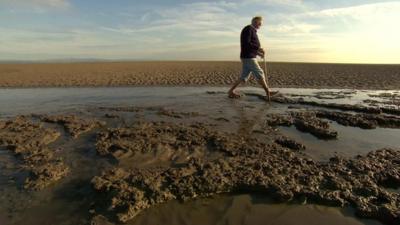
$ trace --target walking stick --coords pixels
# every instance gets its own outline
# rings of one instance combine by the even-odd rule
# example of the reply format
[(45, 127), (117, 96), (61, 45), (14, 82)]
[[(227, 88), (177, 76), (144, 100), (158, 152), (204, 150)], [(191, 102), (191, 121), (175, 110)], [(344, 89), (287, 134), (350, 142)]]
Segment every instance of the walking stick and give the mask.
[(268, 73), (266, 63), (266, 59), (265, 54), (264, 52), (263, 58), (264, 70), (266, 83), (269, 88)]
[[(268, 74), (267, 73), (266, 61), (265, 52), (263, 55), (263, 68), (264, 66), (263, 70), (264, 68), (265, 81), (268, 88), (269, 88)], [(268, 92), (268, 102), (272, 101), (271, 100), (271, 94), (269, 90)]]
[[(263, 64), (265, 76), (265, 81), (266, 83), (268, 88), (270, 88), (269, 84), (268, 73), (266, 60), (265, 53), (263, 56)], [(273, 96), (279, 93), (279, 91), (271, 91), (270, 90), (269, 95), (270, 93), (269, 102), (272, 95)]]

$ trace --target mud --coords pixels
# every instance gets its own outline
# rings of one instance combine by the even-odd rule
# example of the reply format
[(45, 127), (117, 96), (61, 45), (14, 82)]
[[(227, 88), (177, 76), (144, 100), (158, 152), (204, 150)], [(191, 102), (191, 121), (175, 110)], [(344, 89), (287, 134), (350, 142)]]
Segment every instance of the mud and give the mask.
[[(221, 152), (225, 156), (207, 162), (201, 158), (192, 158), (186, 163), (179, 166), (164, 168), (130, 169), (116, 168), (104, 172), (92, 180), (93, 186), (103, 197), (107, 203), (102, 212), (112, 221), (127, 222), (149, 207), (175, 199), (184, 201), (200, 197), (206, 197), (223, 193), (262, 193), (272, 196), (276, 201), (313, 202), (321, 204), (336, 206), (344, 206), (349, 205), (355, 208), (358, 216), (365, 218), (373, 218), (381, 221), (386, 224), (400, 224), (400, 197), (398, 193), (386, 191), (385, 187), (400, 187), (400, 150), (383, 149), (352, 159), (346, 159), (338, 157), (332, 158), (329, 163), (318, 163), (309, 158), (297, 155), (290, 150), (275, 144), (268, 144), (262, 143), (255, 139), (242, 140), (238, 137), (230, 134), (219, 133), (214, 135), (213, 140), (220, 140), (213, 143), (208, 150)], [(189, 128), (202, 131), (194, 132), (191, 140), (206, 140), (204, 128)], [(158, 129), (147, 129), (148, 136), (159, 136)]]
[[(286, 97), (294, 94), (284, 94), (279, 93), (271, 97), (271, 101), (277, 103), (293, 105), (306, 105), (310, 106), (326, 108), (331, 109), (336, 109), (344, 111), (351, 111), (365, 113), (379, 114), (384, 113), (400, 115), (400, 109), (392, 108), (375, 107), (371, 106), (366, 106), (358, 104), (358, 105), (349, 104), (331, 103), (308, 100), (306, 100), (302, 97)], [(314, 95), (305, 95), (304, 96), (313, 97), (321, 99), (338, 99), (342, 97), (335, 97), (337, 95), (332, 95), (333, 97), (322, 97), (325, 95), (319, 95), (318, 93)], [(257, 97), (262, 100), (265, 100), (265, 97), (263, 95), (256, 93), (244, 93), (249, 96), (253, 96)], [(293, 95), (296, 96), (303, 96), (303, 95)]]
[(83, 133), (87, 132), (93, 129), (93, 128), (105, 125), (105, 123), (95, 119), (87, 119), (81, 118), (75, 115), (33, 115), (37, 117), (38, 117), (44, 122), (51, 123), (55, 123), (63, 125), (65, 129), (72, 137), (76, 138)]
[(69, 169), (67, 165), (60, 159), (49, 159), (46, 163), (35, 165), (30, 165), (30, 177), (27, 178), (25, 182), (24, 188), (34, 190), (41, 190), (64, 177), (69, 173)]
[(5, 147), (15, 153), (15, 154), (22, 162), (22, 168), (29, 172), (29, 176), (25, 180), (24, 189), (40, 190), (60, 179), (68, 174), (69, 168), (65, 165), (61, 159), (54, 156), (54, 150), (50, 149), (47, 145), (55, 141), (60, 135), (60, 133), (52, 129), (44, 128), (42, 123), (34, 123), (25, 117), (21, 116), (12, 120), (0, 121), (0, 145)]
[[(136, 218), (135, 223), (141, 224), (140, 217), (135, 217), (151, 207), (173, 200), (183, 201), (223, 194), (236, 196), (243, 193), (273, 198), (275, 202), (302, 204), (307, 203), (337, 207), (354, 207), (357, 217), (378, 220), (385, 224), (400, 224), (400, 150), (395, 139), (398, 131), (379, 128), (400, 128), (400, 118), (395, 111), (388, 113), (379, 105), (375, 106), (338, 104), (349, 101), (352, 91), (334, 92), (316, 92), (311, 98), (325, 99), (330, 103), (305, 100), (309, 95), (294, 94), (274, 97), (272, 104), (266, 104), (253, 97), (265, 98), (261, 95), (253, 93), (239, 100), (228, 100), (225, 92), (211, 91), (205, 96), (195, 94), (191, 97), (165, 103), (171, 97), (161, 99), (160, 104), (155, 104), (151, 96), (152, 106), (148, 108), (147, 99), (135, 102), (135, 93), (122, 92), (122, 98), (129, 99), (129, 103), (115, 102), (117, 98), (106, 98), (109, 102), (101, 102), (75, 112), (68, 107), (63, 110), (55, 110), (56, 114), (37, 114), (32, 117), (19, 117), (0, 121), (0, 151), (6, 148), (17, 156), (14, 164), (13, 155), (1, 158), (6, 172), (0, 175), (0, 183), (9, 182), (7, 187), (0, 186), (1, 195), (8, 195), (0, 206), (0, 213), (17, 217), (21, 215), (10, 211), (23, 208), (8, 200), (22, 199), (10, 195), (9, 185), (13, 187), (20, 181), (11, 177), (14, 173), (14, 165), (20, 165), (26, 172), (21, 187), (32, 190), (40, 190), (55, 185), (43, 192), (25, 192), (34, 196), (49, 193), (41, 198), (31, 197), (39, 207), (35, 208), (34, 203), (26, 201), (21, 219), (14, 224), (41, 224), (32, 217), (50, 218), (52, 224), (72, 224), (76, 221), (94, 224), (107, 224), (124, 223)], [(371, 142), (358, 141), (373, 136), (379, 147), (366, 146)], [(342, 145), (344, 139), (350, 139), (351, 145)], [(360, 127), (367, 131), (343, 126)], [(211, 217), (206, 212), (199, 217)], [(226, 221), (233, 219), (240, 222), (236, 217), (230, 217)], [(224, 93), (224, 98), (215, 95)], [(349, 153), (344, 157), (334, 155), (346, 155), (341, 152)], [(287, 129), (279, 126), (295, 127)], [(368, 154), (371, 149), (379, 149)], [(316, 140), (313, 136), (325, 140)], [(320, 145), (329, 145), (325, 149)], [(305, 98), (289, 98), (284, 96)], [(63, 182), (55, 182), (63, 178)]]
[(372, 99), (367, 99), (363, 100), (367, 103), (371, 103), (372, 104), (377, 103), (389, 105), (393, 105), (398, 106), (400, 101), (400, 95), (394, 95), (394, 97), (378, 97), (381, 95), (368, 95), (371, 96), (377, 96)]
[(293, 125), (300, 131), (309, 133), (320, 139), (334, 139), (338, 137), (338, 132), (331, 129), (328, 121), (334, 121), (344, 126), (358, 127), (364, 129), (376, 129), (377, 127), (386, 128), (400, 128), (400, 117), (396, 116), (380, 114), (353, 113), (349, 113), (338, 111), (314, 110), (302, 111), (298, 111), (297, 109), (294, 111), (289, 111), (284, 114), (281, 113), (277, 114), (267, 114), (266, 125), (274, 127), (280, 126), (284, 126), (288, 127)]
[(320, 102), (305, 100), (302, 98), (288, 98), (281, 95), (282, 96), (277, 96), (272, 98), (272, 101), (279, 103), (286, 104), (296, 104), (307, 105), (311, 106), (327, 108), (332, 109), (336, 109), (346, 111), (350, 111), (375, 114), (386, 113), (400, 115), (400, 109), (392, 109), (376, 107), (371, 107), (360, 105), (343, 104), (335, 103), (330, 103)]
[(105, 111), (124, 112), (138, 112), (143, 111), (143, 108), (139, 107), (131, 106), (120, 106), (110, 107), (100, 106), (102, 107), (97, 107), (97, 109)]
[(366, 129), (373, 129), (377, 127), (390, 128), (400, 128), (400, 117), (394, 116), (390, 116), (379, 114), (378, 115), (372, 114), (367, 114), (363, 113), (353, 114), (343, 112), (339, 112), (325, 111), (321, 110), (315, 112), (317, 117), (324, 118), (335, 121), (342, 125), (347, 126), (359, 127)]
[(197, 112), (177, 112), (173, 110), (169, 109), (162, 108), (158, 110), (158, 114), (164, 116), (172, 117), (177, 118), (191, 117), (200, 116), (201, 114)]
[(345, 126), (349, 126), (358, 127), (366, 129), (372, 129), (377, 128), (378, 124), (376, 120), (370, 120), (364, 116), (363, 115), (365, 114), (353, 114), (341, 112), (321, 111), (323, 110), (315, 112), (316, 116), (320, 118), (324, 118), (335, 121), (340, 124)]
[(120, 118), (120, 116), (116, 114), (112, 113), (108, 113), (104, 114), (104, 117), (109, 118)]
[(382, 100), (378, 101), (378, 100), (371, 99), (362, 100), (364, 101), (362, 102), (365, 103), (371, 106), (376, 107), (380, 107), (381, 105), (386, 106), (390, 106), (388, 107), (394, 108), (393, 106), (397, 107), (397, 109), (400, 105), (400, 99)]
[(309, 133), (320, 139), (333, 139), (337, 138), (338, 134), (337, 132), (331, 129), (328, 122), (320, 119), (314, 113), (310, 112), (290, 112), (287, 114), (271, 114), (267, 115), (266, 124), (270, 126), (290, 126), (294, 125), (298, 130)]
[(290, 138), (285, 136), (281, 136), (276, 139), (275, 138), (275, 142), (283, 147), (285, 147), (294, 150), (298, 151), (307, 149), (306, 148), (306, 146)]
[(335, 131), (331, 129), (330, 128), (329, 122), (319, 119), (313, 114), (307, 113), (299, 113), (293, 112), (292, 115), (294, 118), (294, 125), (297, 129), (301, 131), (310, 133), (318, 138), (325, 139), (333, 139), (337, 138), (338, 134), (337, 131)]
[(396, 93), (384, 92), (385, 93), (375, 94), (369, 94), (368, 96), (375, 98), (393, 99), (400, 99), (400, 94)]
[(199, 123), (186, 126), (186, 125), (161, 122), (142, 122), (137, 123), (130, 127), (120, 128), (111, 128), (99, 133), (97, 137), (96, 148), (99, 154), (105, 156), (110, 156), (118, 160), (135, 157), (135, 154), (151, 153), (155, 153), (166, 149), (178, 152), (204, 152), (211, 148), (215, 151), (224, 149), (224, 151), (231, 150), (235, 143), (241, 140), (242, 138), (231, 143), (227, 142), (226, 137), (219, 136), (217, 131), (212, 131), (203, 124)]
[(101, 215), (97, 215), (93, 217), (90, 222), (90, 225), (114, 225), (114, 223), (112, 223), (105, 217)]
[(341, 91), (337, 92), (331, 91), (318, 91), (320, 92), (316, 92), (314, 96), (312, 96), (318, 99), (341, 99), (350, 98), (357, 92), (353, 91)]
[[(362, 101), (370, 106), (359, 104), (346, 104), (331, 102), (324, 102), (309, 100), (305, 99), (305, 97), (311, 97), (324, 100), (325, 99), (331, 100), (340, 99), (345, 99), (353, 97), (357, 93), (354, 91), (341, 91), (337, 92), (329, 91), (319, 91), (321, 92), (316, 92), (310, 95), (302, 94), (293, 94), (287, 93), (285, 94), (279, 93), (271, 97), (271, 101), (274, 102), (284, 104), (288, 104), (292, 107), (296, 107), (293, 105), (303, 105), (326, 108), (329, 109), (335, 109), (345, 111), (349, 111), (372, 114), (379, 114), (383, 113), (396, 115), (400, 115), (400, 107), (392, 107), (394, 106), (398, 106), (399, 104), (398, 94), (386, 93), (381, 94), (377, 95), (368, 95), (377, 98), (391, 99), (384, 101), (379, 101), (372, 99), (367, 99)], [(257, 97), (262, 100), (265, 100), (265, 98), (262, 94), (250, 92), (244, 92), (244, 95)], [(216, 94), (225, 94), (227, 93), (215, 91), (208, 91), (207, 94), (215, 95)], [(382, 107), (382, 105), (390, 105), (390, 107)]]
[(197, 112), (181, 112), (166, 108), (167, 107), (151, 107), (153, 106), (148, 107), (144, 107), (126, 106), (120, 106), (118, 107), (98, 107), (98, 109), (106, 111), (117, 112), (138, 112), (151, 111), (157, 113), (157, 115), (170, 117), (177, 118), (194, 117), (201, 116), (201, 114)]
[(356, 91), (319, 91), (312, 94), (313, 95), (303, 94), (292, 94), (294, 93), (289, 94), (285, 94), (285, 96), (290, 97), (313, 97), (317, 99), (342, 99), (351, 98), (355, 93), (356, 95)]

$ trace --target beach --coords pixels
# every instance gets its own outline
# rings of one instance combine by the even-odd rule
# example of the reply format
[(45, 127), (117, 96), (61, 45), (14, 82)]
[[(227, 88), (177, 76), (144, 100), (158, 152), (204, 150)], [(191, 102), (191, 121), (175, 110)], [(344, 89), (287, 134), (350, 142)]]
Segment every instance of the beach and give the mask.
[(400, 225), (400, 31), (397, 27), (400, 20), (400, 1), (380, 1), (360, 0), (338, 1), (266, 0), (162, 1), (1, 0), (0, 8), (0, 225)]
[[(145, 61), (143, 62), (102, 62), (80, 63), (36, 63), (0, 64), (0, 87), (87, 87), (110, 86), (150, 86), (154, 85), (161, 86), (223, 86), (230, 85), (238, 78), (241, 68), (241, 62), (208, 61)], [(400, 65), (341, 64), (307, 63), (284, 63), (272, 62), (267, 64), (268, 78), (271, 87), (323, 88), (383, 89), (400, 89)], [(256, 85), (254, 79), (249, 85)]]
[[(237, 79), (240, 69), (240, 62), (115, 62), (16, 64), (0, 64), (0, 197), (0, 222), (6, 224), (66, 224), (99, 225), (122, 224), (212, 224), (227, 223), (262, 224), (266, 219), (272, 223), (301, 224), (319, 223), (361, 225), (393, 225), (399, 223), (400, 193), (399, 147), (400, 125), (400, 65), (323, 64), (311, 63), (268, 63), (268, 76), (272, 89), (278, 92), (269, 103), (265, 101), (263, 92), (253, 79), (244, 87), (239, 88), (240, 99), (227, 98), (228, 87)], [(252, 212), (243, 211), (244, 206)]]

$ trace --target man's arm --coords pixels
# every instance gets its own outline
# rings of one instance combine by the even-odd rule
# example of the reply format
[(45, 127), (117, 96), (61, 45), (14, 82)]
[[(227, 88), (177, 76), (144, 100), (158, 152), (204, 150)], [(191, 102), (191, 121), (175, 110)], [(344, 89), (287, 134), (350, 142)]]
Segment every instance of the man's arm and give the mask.
[(266, 53), (264, 49), (260, 47), (258, 51), (259, 52), (257, 52), (260, 57), (264, 57)]
[(243, 40), (246, 47), (251, 49), (258, 50), (260, 49), (260, 46), (252, 42), (251, 43), (251, 38), (253, 34), (252, 34), (253, 32), (249, 29), (245, 29), (243, 35)]

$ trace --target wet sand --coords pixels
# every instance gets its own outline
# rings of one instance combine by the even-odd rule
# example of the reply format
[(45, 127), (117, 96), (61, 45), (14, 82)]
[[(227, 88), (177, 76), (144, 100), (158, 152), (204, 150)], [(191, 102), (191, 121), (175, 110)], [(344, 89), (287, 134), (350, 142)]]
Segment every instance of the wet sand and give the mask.
[(266, 221), (282, 224), (318, 224), (363, 225), (398, 224), (400, 203), (400, 174), (399, 160), (400, 110), (397, 103), (399, 91), (314, 90), (306, 89), (280, 89), (281, 95), (275, 96), (271, 105), (260, 99), (261, 90), (253, 88), (241, 89), (245, 96), (239, 100), (228, 99), (224, 88), (211, 87), (197, 88), (156, 88), (126, 88), (1, 89), (0, 103), (6, 107), (0, 110), (0, 223), (5, 224), (152, 224), (156, 223), (173, 224), (262, 224)]
[[(190, 85), (221, 86), (230, 85), (236, 80), (240, 73), (241, 65), (239, 61), (235, 62), (179, 62), (113, 62), (91, 63), (16, 64), (0, 64), (0, 87), (59, 87), (82, 86), (127, 86), (172, 85), (185, 86)], [(369, 89), (400, 89), (400, 65), (375, 65), (304, 63), (275, 63), (268, 63), (269, 80), (272, 87), (322, 88), (346, 88)], [(254, 80), (251, 84), (255, 84)]]

